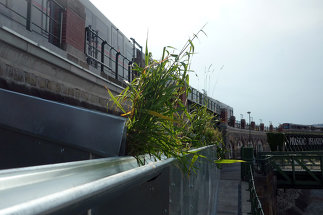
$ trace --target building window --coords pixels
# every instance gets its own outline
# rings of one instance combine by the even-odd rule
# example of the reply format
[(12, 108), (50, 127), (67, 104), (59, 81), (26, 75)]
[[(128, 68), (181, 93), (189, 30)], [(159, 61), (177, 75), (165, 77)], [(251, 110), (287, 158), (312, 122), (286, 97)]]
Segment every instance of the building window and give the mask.
[(87, 63), (92, 66), (96, 68), (98, 68), (98, 56), (99, 52), (98, 48), (99, 42), (98, 31), (93, 30), (91, 27), (92, 26), (90, 26), (86, 28), (86, 41), (85, 52), (87, 56)]
[(7, 23), (8, 22), (13, 22), (25, 27), (29, 31), (33, 32), (47, 39), (51, 43), (61, 48), (62, 46), (62, 34), (63, 16), (65, 9), (53, 0), (49, 0), (37, 1), (33, 0), (19, 1), (0, 1), (0, 15), (2, 15), (1, 19), (8, 19)]
[(64, 10), (63, 9), (59, 4), (52, 0), (48, 0), (47, 7), (48, 15), (47, 13), (48, 19), (48, 28), (49, 26), (48, 33), (48, 41), (56, 46), (61, 47), (62, 43), (62, 34), (63, 14)]

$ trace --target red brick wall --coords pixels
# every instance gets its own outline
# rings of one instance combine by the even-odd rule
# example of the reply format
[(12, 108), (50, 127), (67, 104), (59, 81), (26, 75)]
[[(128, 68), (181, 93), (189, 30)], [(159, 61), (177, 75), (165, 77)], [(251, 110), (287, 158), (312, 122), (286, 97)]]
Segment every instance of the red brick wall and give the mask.
[(221, 109), (221, 115), (220, 113), (221, 120), (222, 122), (227, 123), (228, 121), (228, 113), (226, 109)]
[(85, 30), (85, 19), (81, 17), (72, 10), (69, 8), (67, 8), (64, 14), (63, 35), (63, 42), (66, 44), (72, 45), (72, 46), (81, 51), (84, 52), (84, 48)]
[(246, 123), (245, 119), (241, 119), (241, 128), (244, 129), (245, 129), (246, 125)]
[(233, 127), (235, 127), (235, 123), (236, 119), (235, 116), (231, 116), (229, 120), (229, 125)]
[(254, 130), (255, 128), (255, 122), (253, 120), (251, 123), (251, 129)]

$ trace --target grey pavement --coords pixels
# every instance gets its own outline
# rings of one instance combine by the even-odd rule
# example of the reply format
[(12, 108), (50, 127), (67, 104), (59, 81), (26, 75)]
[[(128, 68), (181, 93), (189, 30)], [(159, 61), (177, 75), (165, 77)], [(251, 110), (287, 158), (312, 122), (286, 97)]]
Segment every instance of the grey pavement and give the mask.
[(248, 183), (244, 182), (241, 182), (241, 167), (240, 163), (235, 164), (229, 164), (223, 165), (223, 168), (221, 169), (219, 187), (218, 195), (217, 200), (217, 208), (216, 215), (242, 215), (250, 213), (250, 203), (248, 202), (249, 198), (249, 191), (247, 191)]

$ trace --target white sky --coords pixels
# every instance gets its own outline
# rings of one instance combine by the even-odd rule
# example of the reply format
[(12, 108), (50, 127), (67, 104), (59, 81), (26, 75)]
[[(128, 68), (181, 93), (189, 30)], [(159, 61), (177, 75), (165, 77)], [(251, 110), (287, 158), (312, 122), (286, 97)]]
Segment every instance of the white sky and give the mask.
[(240, 121), (240, 113), (247, 119), (247, 111), (251, 111), (251, 115), (258, 125), (260, 118), (267, 126), (271, 120), (275, 126), (284, 122), (311, 124), (323, 123), (323, 0), (198, 0), (165, 0), (161, 1), (141, 0), (132, 1), (128, 0), (116, 1), (90, 0), (96, 7), (129, 38), (133, 36), (144, 48), (148, 31), (148, 46), (154, 57), (158, 59), (161, 55), (163, 46), (172, 46), (180, 49), (189, 38), (207, 23), (204, 29), (207, 36), (200, 35), (199, 40), (195, 41), (196, 54), (193, 59), (191, 68), (195, 71), (198, 77), (193, 73), (190, 77), (190, 85), (200, 90), (205, 89), (208, 95), (233, 107), (236, 118)]

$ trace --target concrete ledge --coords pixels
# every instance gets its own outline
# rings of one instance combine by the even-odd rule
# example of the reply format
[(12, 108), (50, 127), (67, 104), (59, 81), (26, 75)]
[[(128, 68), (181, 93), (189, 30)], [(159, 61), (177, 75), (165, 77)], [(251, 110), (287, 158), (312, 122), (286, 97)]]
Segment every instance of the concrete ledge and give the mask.
[[(108, 88), (115, 94), (121, 93), (123, 87), (113, 82), (103, 78), (57, 54), (44, 47), (5, 27), (0, 27), (0, 88), (11, 90), (39, 97), (64, 103), (106, 112), (109, 100), (109, 96), (106, 88)], [(114, 110), (109, 110), (110, 114)]]
[(59, 55), (44, 47), (13, 31), (5, 26), (0, 26), (0, 40), (14, 47), (22, 50), (29, 54), (30, 54), (39, 58), (52, 64), (68, 71), (76, 75), (91, 81), (94, 83), (99, 84), (103, 86), (106, 85), (114, 91), (120, 91), (125, 88), (107, 80), (92, 72)]

